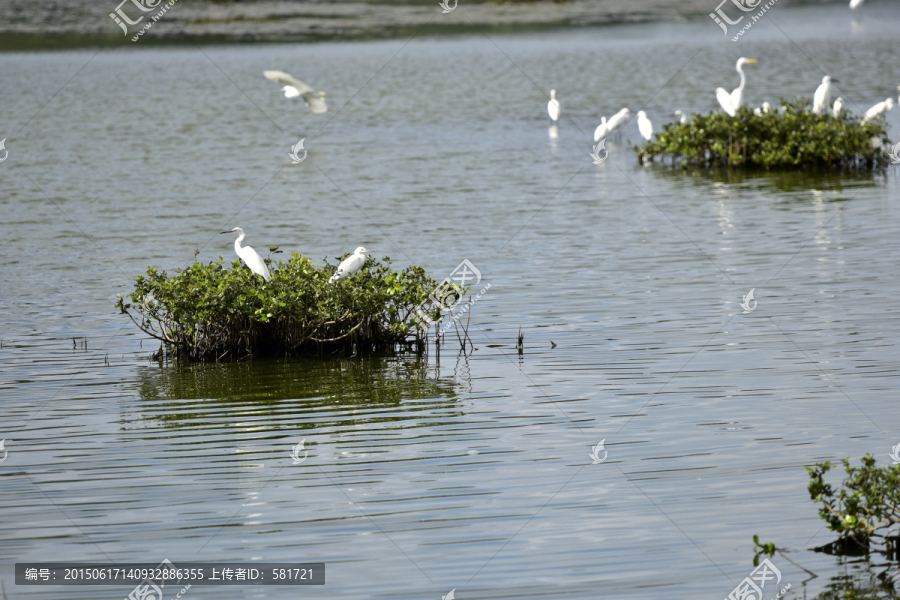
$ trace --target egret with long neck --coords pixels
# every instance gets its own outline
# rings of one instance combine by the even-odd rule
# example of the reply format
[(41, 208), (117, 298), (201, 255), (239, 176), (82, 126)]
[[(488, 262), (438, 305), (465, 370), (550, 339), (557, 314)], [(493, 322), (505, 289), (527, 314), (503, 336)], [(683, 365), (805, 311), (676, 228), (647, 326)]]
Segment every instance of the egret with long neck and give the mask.
[(722, 88), (716, 88), (717, 99), (725, 112), (734, 117), (737, 110), (743, 104), (743, 93), (746, 82), (746, 77), (743, 68), (744, 64), (758, 63), (756, 59), (750, 59), (743, 57), (738, 59), (735, 67), (740, 77), (740, 85), (729, 94)]
[(263, 259), (253, 248), (248, 246), (242, 248), (241, 243), (245, 237), (244, 230), (238, 226), (229, 231), (221, 232), (222, 234), (239, 232), (239, 235), (234, 244), (235, 251), (238, 256), (248, 267), (254, 273), (263, 277), (265, 281), (269, 281), (271, 277), (269, 270)]

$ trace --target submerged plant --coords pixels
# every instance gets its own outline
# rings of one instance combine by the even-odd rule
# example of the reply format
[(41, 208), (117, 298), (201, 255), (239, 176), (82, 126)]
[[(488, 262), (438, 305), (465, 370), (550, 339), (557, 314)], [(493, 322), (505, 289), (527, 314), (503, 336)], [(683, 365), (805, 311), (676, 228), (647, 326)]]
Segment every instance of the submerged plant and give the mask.
[(862, 123), (859, 118), (849, 114), (837, 120), (831, 114), (815, 115), (809, 111), (810, 100), (804, 99), (781, 99), (782, 108), (757, 115), (751, 108), (741, 107), (733, 118), (723, 112), (712, 112), (706, 115), (695, 114), (689, 123), (667, 123), (654, 140), (635, 148), (640, 160), (669, 156), (673, 162), (686, 166), (822, 167), (834, 168), (844, 166), (870, 167), (887, 165), (887, 157), (881, 147), (889, 142), (883, 117)]
[[(171, 354), (198, 359), (283, 354), (304, 354), (351, 347), (355, 344), (361, 349), (420, 343), (421, 330), (416, 327), (417, 309), (437, 284), (419, 267), (411, 266), (400, 272), (393, 271), (386, 256), (382, 262), (369, 258), (364, 268), (351, 278), (339, 282), (328, 283), (336, 267), (328, 264), (318, 267), (309, 259), (295, 253), (285, 262), (267, 260), (272, 273), (268, 283), (235, 260), (232, 269), (227, 269), (222, 259), (206, 264), (197, 263), (171, 276), (150, 266), (146, 275), (137, 278), (128, 304), (121, 295), (116, 306), (131, 318), (142, 331), (161, 341)], [(439, 310), (433, 309), (430, 315), (440, 320)]]

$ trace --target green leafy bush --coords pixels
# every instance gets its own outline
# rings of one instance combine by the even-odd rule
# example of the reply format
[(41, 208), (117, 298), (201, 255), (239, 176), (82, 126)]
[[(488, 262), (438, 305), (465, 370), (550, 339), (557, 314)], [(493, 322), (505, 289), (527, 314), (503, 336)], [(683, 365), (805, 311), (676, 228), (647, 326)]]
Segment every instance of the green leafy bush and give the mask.
[(822, 504), (819, 514), (831, 530), (840, 534), (838, 539), (822, 549), (835, 554), (865, 554), (877, 552), (889, 558), (896, 557), (900, 520), (900, 464), (880, 468), (875, 466), (876, 460), (868, 454), (862, 458), (860, 467), (851, 467), (848, 459), (842, 460), (847, 477), (836, 491), (823, 477), (833, 466), (830, 462), (820, 463), (807, 468), (810, 474), (809, 493), (814, 501)]
[(695, 114), (689, 124), (667, 123), (653, 141), (634, 147), (640, 159), (669, 156), (673, 162), (686, 166), (828, 167), (852, 166), (869, 168), (887, 165), (887, 157), (880, 147), (888, 142), (883, 116), (862, 124), (859, 118), (849, 114), (838, 120), (830, 115), (815, 115), (809, 112), (809, 99), (782, 99), (783, 115), (774, 109), (759, 116), (749, 107), (741, 107), (733, 118), (723, 112), (712, 112), (707, 115)]
[[(121, 295), (116, 306), (146, 333), (160, 340), (171, 354), (195, 359), (294, 354), (311, 354), (350, 348), (355, 343), (359, 350), (421, 343), (416, 313), (419, 305), (437, 285), (420, 267), (411, 266), (400, 272), (394, 272), (386, 256), (381, 263), (369, 257), (363, 269), (349, 278), (335, 283), (327, 283), (336, 267), (328, 263), (318, 268), (310, 259), (294, 253), (287, 262), (266, 260), (273, 276), (268, 283), (235, 260), (232, 270), (225, 267), (223, 258), (207, 264), (196, 263), (172, 276), (151, 266), (145, 276), (138, 276), (128, 304)], [(428, 315), (438, 320), (440, 311), (432, 306)]]

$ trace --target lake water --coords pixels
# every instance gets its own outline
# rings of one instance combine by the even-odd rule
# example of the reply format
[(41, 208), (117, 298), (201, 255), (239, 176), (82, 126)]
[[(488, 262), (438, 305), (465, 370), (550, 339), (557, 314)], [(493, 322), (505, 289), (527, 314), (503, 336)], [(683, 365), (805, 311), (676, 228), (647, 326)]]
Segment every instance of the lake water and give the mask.
[[(808, 549), (831, 540), (807, 494), (807, 464), (872, 453), (882, 465), (900, 438), (897, 396), (900, 215), (896, 166), (883, 173), (713, 175), (639, 166), (628, 142), (639, 138), (633, 121), (600, 166), (588, 157), (599, 116), (643, 107), (657, 128), (676, 111), (705, 112), (715, 108), (714, 88), (736, 86), (735, 60), (749, 55), (747, 104), (812, 93), (825, 72), (841, 81), (839, 94), (856, 114), (895, 93), (900, 76), (896, 36), (900, 5), (872, 2), (855, 25), (845, 5), (775, 7), (735, 44), (710, 21), (487, 36), (430, 37), (427, 27), (412, 41), (211, 47), (183, 46), (2, 54), (0, 116), (9, 157), (0, 167), (2, 238), (0, 392), (7, 459), (0, 467), (0, 572), (9, 598), (124, 598), (132, 587), (16, 587), (12, 573), (15, 562), (80, 560), (101, 563), (184, 561), (325, 562), (327, 585), (300, 590), (304, 597), (375, 598), (463, 598), (723, 598), (752, 570), (753, 534), (795, 551), (791, 559), (819, 574), (804, 591), (811, 598), (848, 566)], [(226, 226), (242, 226), (256, 249), (274, 245), (322, 260), (363, 245), (400, 266), (417, 263), (439, 280), (468, 258), (492, 287), (474, 306), (470, 330), (476, 350), (461, 356), (453, 340), (426, 355), (179, 365), (149, 359), (157, 347), (112, 307), (149, 264), (172, 271), (193, 261), (233, 256), (232, 238), (216, 234)], [(282, 69), (327, 92), (328, 114), (314, 115), (260, 75), (264, 69)], [(186, 598), (296, 598), (290, 587), (193, 587)], [(557, 139), (548, 136), (547, 93), (555, 87), (565, 112)], [(773, 560), (798, 596), (807, 575), (777, 555)], [(309, 156), (293, 166), (287, 152), (302, 137)], [(745, 315), (738, 304), (753, 287), (759, 307)], [(294, 466), (290, 449), (303, 439), (309, 458)], [(603, 439), (608, 459), (592, 465), (591, 449)], [(521, 357), (514, 348), (520, 326), (526, 343)], [(896, 139), (900, 115), (887, 115)]]

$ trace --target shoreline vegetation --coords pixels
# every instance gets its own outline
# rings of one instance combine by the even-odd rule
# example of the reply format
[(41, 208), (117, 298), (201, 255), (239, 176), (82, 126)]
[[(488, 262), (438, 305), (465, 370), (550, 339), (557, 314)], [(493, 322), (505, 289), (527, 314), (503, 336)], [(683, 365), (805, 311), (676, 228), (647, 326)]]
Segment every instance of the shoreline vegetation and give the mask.
[(833, 118), (830, 108), (824, 115), (811, 114), (809, 98), (789, 99), (782, 98), (780, 108), (757, 114), (749, 107), (739, 107), (734, 118), (723, 112), (694, 114), (689, 123), (670, 122), (664, 125), (653, 141), (633, 146), (640, 162), (660, 157), (663, 162), (668, 158), (672, 165), (684, 167), (726, 167), (741, 166), (751, 168), (790, 167), (795, 168), (848, 168), (875, 169), (885, 167), (889, 161), (883, 147), (890, 144), (883, 116), (861, 123), (861, 118), (848, 113), (840, 119)]
[(196, 263), (171, 275), (149, 266), (146, 276), (139, 276), (128, 299), (120, 295), (115, 306), (144, 332), (161, 342), (160, 354), (197, 360), (274, 356), (322, 355), (341, 351), (359, 353), (397, 348), (420, 351), (426, 347), (427, 331), (421, 324), (419, 312), (424, 303), (424, 312), (435, 321), (441, 321), (440, 309), (428, 297), (438, 283), (425, 275), (422, 267), (410, 266), (399, 272), (392, 271), (389, 256), (380, 261), (368, 257), (363, 269), (348, 279), (328, 283), (337, 266), (327, 263), (317, 267), (309, 258), (293, 253), (286, 262), (266, 258), (272, 278), (267, 282), (236, 261), (227, 269), (223, 257), (206, 264)]
[[(685, 0), (675, 3), (658, 0), (646, 0), (638, 5), (628, 0), (567, 0), (563, 2), (552, 0), (469, 0), (459, 6), (466, 9), (443, 14), (437, 0), (427, 3), (390, 0), (341, 0), (320, 3), (285, 0), (197, 0), (189, 3), (179, 2), (140, 39), (140, 44), (199, 44), (384, 39), (493, 31), (522, 31), (560, 27), (576, 27), (645, 22), (681, 21), (687, 18), (704, 18), (709, 12), (708, 0)], [(119, 0), (109, 3), (92, 0), (69, 0), (63, 3), (35, 3), (28, 0), (11, 0), (0, 4), (0, 51), (134, 45), (131, 40), (148, 19), (128, 27), (125, 33), (110, 16)], [(129, 1), (123, 8), (135, 21), (141, 13)], [(153, 11), (145, 14), (154, 15), (164, 0)]]

